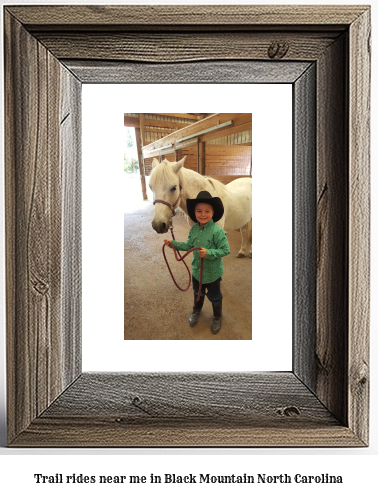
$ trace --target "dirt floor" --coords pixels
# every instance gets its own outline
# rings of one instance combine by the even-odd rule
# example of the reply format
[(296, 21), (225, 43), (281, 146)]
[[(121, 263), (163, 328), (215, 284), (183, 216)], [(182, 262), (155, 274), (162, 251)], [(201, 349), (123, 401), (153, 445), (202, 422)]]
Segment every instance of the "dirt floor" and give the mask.
[[(241, 235), (236, 231), (227, 233), (231, 254), (223, 259), (225, 269), (221, 286), (223, 297), (223, 313), (222, 328), (218, 334), (212, 334), (210, 327), (212, 315), (212, 306), (206, 297), (198, 323), (194, 328), (189, 325), (188, 320), (193, 304), (193, 292), (191, 286), (187, 292), (180, 291), (174, 284), (166, 266), (162, 252), (163, 240), (170, 237), (170, 233), (159, 235), (152, 229), (151, 222), (153, 217), (154, 207), (151, 202), (145, 201), (138, 204), (135, 210), (124, 214), (124, 270), (125, 274), (124, 289), (125, 310), (124, 317), (124, 340), (146, 340), (150, 339), (175, 340), (252, 340), (252, 260), (248, 258), (237, 259), (236, 255), (240, 247)], [(177, 282), (184, 289), (189, 281), (188, 273), (183, 263), (175, 261), (173, 251), (167, 248), (166, 254)], [(173, 220), (175, 239), (179, 241), (186, 241), (189, 230), (185, 215), (176, 215)], [(190, 269), (191, 253), (186, 259)]]

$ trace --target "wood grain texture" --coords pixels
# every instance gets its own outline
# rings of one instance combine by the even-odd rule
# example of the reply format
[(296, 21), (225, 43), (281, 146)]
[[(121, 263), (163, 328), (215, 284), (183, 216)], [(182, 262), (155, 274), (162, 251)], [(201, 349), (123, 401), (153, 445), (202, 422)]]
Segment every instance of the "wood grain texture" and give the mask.
[[(138, 162), (140, 167), (140, 171), (141, 185), (143, 195), (143, 199), (146, 200), (148, 199), (146, 185), (145, 176), (144, 165), (143, 161), (142, 148), (141, 133), (140, 128), (136, 127), (135, 130), (136, 142), (138, 158)], [(139, 118), (138, 120), (138, 125), (139, 123)]]
[(370, 69), (371, 62), (370, 47), (371, 28), (370, 23), (370, 11), (366, 11), (352, 25), (350, 31), (350, 63), (351, 79), (349, 99), (350, 143), (349, 147), (350, 165), (349, 169), (350, 181), (349, 225), (349, 312), (348, 324), (349, 336), (348, 340), (349, 410), (349, 427), (367, 442), (369, 435), (368, 423), (369, 405), (369, 359), (370, 299), (369, 295), (370, 285), (370, 247), (369, 243), (370, 229)]
[(316, 187), (316, 67), (314, 63), (298, 78), (293, 86), (294, 115), (293, 134), (293, 155), (294, 159), (293, 176), (293, 281), (293, 320), (294, 324), (293, 333), (293, 370), (299, 377), (312, 391), (316, 392), (317, 369), (315, 352), (316, 332)]
[(208, 420), (201, 425), (196, 425), (181, 421), (175, 422), (165, 419), (161, 422), (144, 423), (126, 427), (118, 420), (96, 417), (88, 419), (81, 419), (73, 420), (64, 418), (36, 419), (26, 431), (17, 437), (11, 446), (30, 447), (40, 446), (49, 447), (65, 447), (69, 446), (82, 447), (149, 447), (179, 447), (183, 448), (204, 447), (291, 447), (295, 446), (312, 447), (359, 447), (363, 445), (352, 431), (346, 427), (338, 426), (320, 425), (312, 427), (271, 428), (231, 423), (213, 423)]
[(314, 6), (294, 5), (288, 6), (266, 5), (222, 5), (222, 8), (200, 5), (117, 6), (47, 6), (19, 6), (6, 7), (30, 30), (51, 29), (94, 29), (106, 26), (116, 29), (149, 29), (159, 27), (180, 27), (180, 29), (202, 26), (216, 26), (222, 29), (233, 26), (245, 26), (256, 29), (272, 25), (279, 27), (317, 26), (325, 25), (339, 28), (350, 24), (366, 10), (366, 6)]
[[(270, 6), (200, 6), (89, 7), (88, 6), (5, 7), (5, 122), (7, 303), (8, 437), (11, 446), (364, 446), (368, 445), (369, 214), (369, 49), (370, 23), (369, 8), (361, 6), (290, 6), (283, 9)], [(80, 83), (155, 82), (215, 82), (290, 81), (295, 87), (296, 117), (311, 109), (312, 79), (310, 65), (316, 62), (316, 193), (311, 192), (313, 120), (307, 116), (296, 124), (295, 165), (299, 206), (306, 210), (296, 223), (303, 272), (297, 307), (293, 374), (84, 374), (80, 375), (80, 261)], [(316, 322), (313, 321), (313, 212), (311, 202), (316, 195)]]
[(193, 43), (193, 33), (184, 33), (180, 30), (176, 33), (132, 33), (104, 32), (77, 33), (63, 32), (59, 37), (48, 32), (36, 32), (35, 37), (59, 59), (95, 60), (113, 61), (173, 63), (207, 60), (284, 60), (312, 61), (320, 56), (337, 37), (334, 32), (318, 33), (280, 33), (276, 31), (265, 33), (244, 32), (196, 33), (196, 44)]
[[(161, 63), (158, 67), (154, 64), (144, 64), (120, 62), (77, 61), (68, 59), (62, 62), (84, 83), (97, 83), (101, 82), (116, 83), (138, 83), (142, 84), (157, 83), (242, 83), (270, 83), (278, 81), (282, 83), (293, 83), (308, 67), (310, 63), (293, 61), (287, 62), (276, 61), (275, 63), (254, 61), (213, 61), (210, 67), (208, 62), (201, 61), (193, 63), (189, 62), (178, 64)], [(124, 117), (128, 121), (133, 124), (133, 117)]]
[(62, 319), (62, 352), (64, 367), (62, 374), (62, 383), (64, 388), (81, 373), (82, 344), (81, 339), (81, 320), (82, 316), (81, 299), (82, 288), (81, 279), (81, 236), (82, 232), (81, 215), (81, 201), (82, 197), (81, 180), (81, 82), (74, 77), (65, 67), (61, 66), (60, 121), (60, 141), (61, 155), (57, 165), (60, 165), (61, 172), (62, 220), (62, 248), (63, 256), (61, 265), (62, 269), (61, 283)]
[(318, 103), (317, 114), (317, 305), (317, 332), (315, 345), (317, 365), (316, 394), (341, 422), (347, 423), (348, 415), (347, 385), (348, 369), (347, 359), (348, 343), (348, 225), (349, 168), (348, 153), (348, 112), (345, 105), (348, 93), (348, 85), (346, 80), (348, 43), (347, 36), (343, 35), (320, 59), (317, 66), (317, 99)]
[[(60, 305), (55, 294), (60, 278), (60, 235), (54, 231), (54, 223), (60, 224), (58, 212), (54, 212), (53, 205), (60, 205), (59, 193), (55, 191), (55, 185), (59, 185), (58, 173), (50, 167), (56, 160), (56, 131), (49, 129), (49, 118), (46, 107), (51, 79), (52, 89), (56, 90), (56, 69), (49, 58), (46, 50), (16, 21), (7, 16), (6, 23), (5, 71), (6, 79), (6, 104), (5, 115), (9, 122), (6, 138), (6, 154), (9, 162), (6, 167), (6, 194), (8, 205), (6, 236), (8, 257), (14, 255), (14, 265), (8, 269), (7, 280), (8, 293), (7, 314), (7, 341), (10, 346), (7, 362), (14, 374), (8, 378), (8, 390), (9, 414), (8, 429), (9, 435), (14, 437), (60, 393), (60, 371), (51, 356), (59, 352), (60, 346), (53, 343), (60, 340), (54, 335), (60, 331)], [(50, 116), (56, 123), (57, 102), (56, 93), (52, 93)], [(24, 51), (17, 52), (21, 45)], [(23, 384), (17, 383), (21, 379)]]
[[(101, 431), (106, 434), (106, 441), (109, 445), (126, 446), (246, 446), (253, 442), (256, 446), (276, 445), (289, 446), (295, 442), (295, 433), (301, 428), (306, 428), (305, 444), (310, 445), (320, 438), (323, 446), (331, 446), (337, 436), (343, 435), (341, 442), (348, 446), (361, 445), (347, 429), (342, 429), (339, 423), (295, 375), (283, 372), (262, 374), (224, 373), (167, 373), (133, 374), (91, 373), (84, 374), (51, 405), (15, 442), (15, 446), (31, 446), (37, 438), (45, 446), (64, 446), (67, 441), (93, 446), (102, 445)], [(328, 435), (324, 432), (326, 428), (330, 431)]]
[[(66, 373), (68, 363), (62, 359), (63, 337), (68, 340), (74, 328), (77, 337), (77, 322), (73, 329), (66, 329), (62, 322), (62, 263), (70, 254), (63, 254), (66, 239), (62, 232), (62, 185), (60, 129), (61, 113), (61, 65), (11, 16), (5, 15), (5, 112), (7, 127), (5, 140), (6, 162), (6, 211), (7, 299), (8, 433), (10, 441), (52, 402), (74, 378)], [(81, 353), (70, 348), (69, 351), (74, 358)], [(80, 373), (75, 369), (75, 377)]]

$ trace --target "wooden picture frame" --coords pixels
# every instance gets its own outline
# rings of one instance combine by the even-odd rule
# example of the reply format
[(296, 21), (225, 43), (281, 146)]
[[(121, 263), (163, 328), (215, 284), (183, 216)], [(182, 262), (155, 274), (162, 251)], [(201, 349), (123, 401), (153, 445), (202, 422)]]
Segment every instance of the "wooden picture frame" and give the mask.
[[(27, 447), (108, 446), (318, 446), (368, 446), (369, 343), (369, 188), (370, 8), (365, 6), (149, 6), (5, 6), (4, 11), (5, 35), (5, 125), (7, 333), (7, 420), (9, 446)], [(294, 110), (294, 297), (293, 370), (285, 373), (81, 373), (80, 232), (80, 94), (82, 82), (153, 82), (160, 81), (187, 81), (278, 82), (285, 78), (293, 84)], [(277, 132), (272, 124), (272, 143)]]

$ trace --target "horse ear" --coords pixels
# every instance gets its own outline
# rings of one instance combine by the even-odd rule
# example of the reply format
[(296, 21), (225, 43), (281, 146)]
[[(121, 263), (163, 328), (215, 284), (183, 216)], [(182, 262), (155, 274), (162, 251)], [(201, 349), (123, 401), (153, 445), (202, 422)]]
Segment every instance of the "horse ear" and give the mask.
[(159, 166), (159, 163), (157, 159), (155, 157), (152, 162), (152, 167), (155, 168), (158, 164)]
[(178, 172), (180, 169), (184, 164), (186, 157), (187, 156), (183, 157), (180, 161), (175, 164), (173, 168), (175, 172), (175, 173), (179, 173)]

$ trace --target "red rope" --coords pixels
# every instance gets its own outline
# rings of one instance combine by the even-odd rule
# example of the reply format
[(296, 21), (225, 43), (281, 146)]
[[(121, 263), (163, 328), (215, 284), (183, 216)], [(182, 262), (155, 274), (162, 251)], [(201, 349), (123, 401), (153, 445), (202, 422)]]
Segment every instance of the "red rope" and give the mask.
[[(199, 250), (203, 247), (195, 247), (187, 251), (182, 257), (179, 251), (176, 252), (176, 248), (170, 247), (173, 249), (176, 261), (182, 261), (188, 271), (189, 277), (189, 281), (188, 286), (184, 289), (179, 286), (176, 281), (174, 277), (166, 257), (165, 252), (165, 246), (166, 246), (165, 242), (162, 248), (163, 254), (166, 264), (171, 276), (173, 281), (177, 288), (183, 291), (187, 291), (191, 284), (191, 274), (189, 269), (186, 263), (183, 259), (190, 253), (195, 250)], [(196, 301), (199, 301), (201, 292), (202, 285), (203, 263), (204, 258), (201, 258), (200, 277), (199, 288), (197, 297)], [(175, 240), (172, 227), (171, 226), (172, 239)]]

